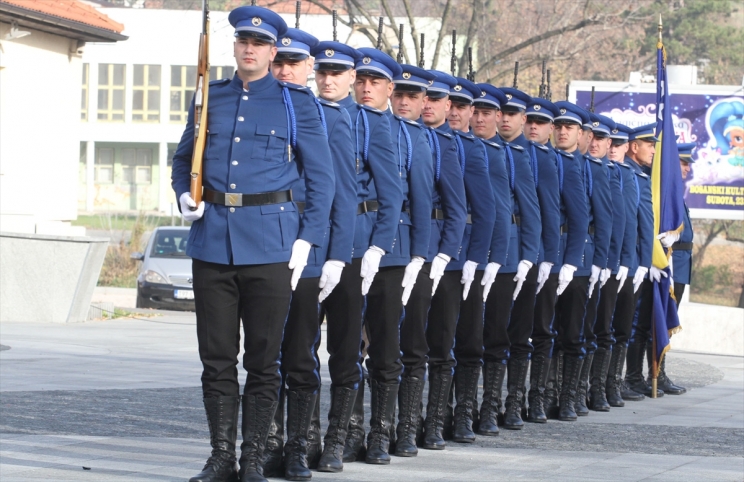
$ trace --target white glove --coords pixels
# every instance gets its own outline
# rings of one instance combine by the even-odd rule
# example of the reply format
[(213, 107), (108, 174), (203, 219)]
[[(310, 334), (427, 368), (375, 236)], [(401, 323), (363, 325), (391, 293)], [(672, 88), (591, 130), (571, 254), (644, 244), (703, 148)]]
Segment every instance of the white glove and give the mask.
[(489, 293), (501, 266), (499, 263), (491, 262), (486, 265), (482, 279), (481, 285), (484, 286), (483, 293), (483, 300), (485, 304)]
[(190, 209), (196, 207), (196, 204), (189, 192), (185, 192), (179, 197), (179, 202), (183, 219), (189, 222), (193, 222), (199, 219), (203, 216), (205, 205), (204, 201), (200, 202), (198, 207), (195, 211)]
[(409, 264), (406, 266), (404, 276), (402, 283), (402, 287), (404, 288), (402, 296), (402, 303), (404, 307), (407, 303), (420, 271), (424, 265), (425, 259), (419, 256), (414, 256)]
[(591, 268), (591, 273), (589, 279), (588, 294), (588, 298), (591, 298), (592, 294), (593, 294), (594, 288), (598, 280), (601, 273), (601, 268), (593, 264)]
[(318, 302), (323, 302), (331, 293), (335, 287), (339, 284), (345, 264), (343, 261), (330, 259), (326, 261), (323, 266), (319, 283), (319, 287), (321, 290), (318, 297)]
[(621, 290), (627, 278), (628, 274), (628, 267), (622, 266), (620, 266), (617, 273), (616, 278), (619, 282), (619, 284), (617, 292), (619, 293)]
[(645, 276), (648, 272), (648, 268), (639, 266), (636, 271), (633, 281), (634, 289), (634, 293), (637, 292), (641, 285)]
[(362, 295), (365, 296), (368, 292), (376, 274), (379, 270), (380, 261), (385, 252), (381, 248), (374, 246), (370, 246), (363, 256), (361, 266), (360, 275), (363, 279), (362, 288)]
[(668, 275), (665, 271), (661, 270), (656, 267), (652, 265), (650, 269), (650, 278), (655, 282), (660, 282), (662, 277), (666, 278)]
[(599, 279), (600, 283), (600, 288), (602, 288), (610, 278), (611, 276), (611, 270), (610, 268), (606, 268), (601, 271)]
[(451, 259), (451, 257), (447, 255), (439, 252), (433, 260), (431, 265), (429, 278), (433, 280), (432, 291), (432, 296), (433, 296), (444, 273), (445, 269), (447, 265)]
[(657, 236), (657, 239), (659, 239), (664, 247), (667, 248), (671, 247), (674, 243), (678, 241), (680, 237), (680, 234), (674, 231), (667, 231), (669, 232), (662, 233)]
[(574, 273), (577, 269), (577, 267), (568, 264), (564, 264), (561, 268), (559, 272), (557, 294), (559, 296), (563, 293), (574, 277)]
[(464, 263), (462, 272), (461, 283), (464, 285), (463, 290), (463, 300), (466, 300), (468, 296), (472, 282), (474, 279), (478, 263), (469, 260)]
[(542, 262), (539, 266), (537, 281), (537, 287), (536, 294), (540, 292), (548, 278), (553, 265), (553, 263), (547, 262)]
[(521, 260), (517, 268), (517, 273), (513, 279), (517, 284), (513, 293), (513, 300), (516, 300), (524, 282), (526, 278), (528, 272), (534, 264), (529, 261), (525, 260)]
[(302, 239), (298, 239), (293, 243), (291, 256), (288, 265), (289, 269), (293, 270), (291, 278), (291, 288), (293, 292), (297, 285), (305, 266), (306, 266), (308, 257), (312, 244)]

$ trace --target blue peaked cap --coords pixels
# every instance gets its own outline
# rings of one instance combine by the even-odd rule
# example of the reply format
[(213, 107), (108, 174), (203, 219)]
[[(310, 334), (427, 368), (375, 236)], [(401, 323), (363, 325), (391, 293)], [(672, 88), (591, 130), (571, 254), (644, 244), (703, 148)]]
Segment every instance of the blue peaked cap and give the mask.
[(515, 111), (522, 112), (526, 111), (527, 105), (531, 100), (531, 97), (527, 94), (517, 89), (506, 87), (501, 87), (500, 89), (504, 94), (506, 98), (506, 103), (502, 107), (502, 111), (506, 111), (515, 112)]
[(457, 83), (450, 90), (450, 99), (454, 102), (469, 104), (472, 104), (475, 98), (479, 98), (481, 94), (481, 89), (474, 83), (464, 78), (456, 77)]
[(277, 43), (277, 54), (274, 61), (289, 60), (303, 60), (310, 56), (311, 49), (316, 46), (319, 42), (317, 38), (301, 30), (293, 28), (288, 28), (286, 33), (280, 37)]
[(529, 117), (541, 117), (552, 122), (559, 113), (558, 108), (551, 101), (537, 97), (533, 97), (527, 105), (526, 114)]
[(448, 96), (451, 90), (457, 83), (457, 79), (453, 76), (444, 72), (436, 70), (428, 70), (429, 73), (435, 76), (433, 83), (427, 88), (427, 96), (434, 98), (442, 98)]
[(266, 41), (277, 42), (279, 38), (285, 34), (288, 28), (286, 22), (276, 13), (266, 8), (255, 6), (242, 6), (231, 11), (227, 19), (235, 29), (235, 37), (252, 37), (261, 39)]
[(310, 54), (314, 57), (315, 62), (314, 67), (315, 70), (346, 71), (354, 68), (356, 63), (362, 59), (363, 55), (357, 50), (345, 44), (335, 41), (321, 41), (310, 50)]
[(615, 128), (610, 131), (610, 137), (614, 144), (624, 144), (628, 142), (630, 133), (633, 129), (623, 124), (615, 123)]
[(434, 80), (436, 76), (428, 71), (413, 65), (404, 64), (400, 64), (401, 69), (401, 73), (393, 77), (393, 81), (395, 85), (395, 89), (416, 92), (425, 92), (429, 86)]
[(364, 75), (383, 78), (392, 81), (395, 76), (400, 75), (402, 68), (394, 59), (387, 54), (379, 50), (372, 48), (360, 48), (359, 51), (363, 56), (361, 60), (356, 63), (357, 75)]
[(615, 122), (609, 117), (593, 113), (589, 113), (592, 125), (592, 132), (598, 137), (603, 138), (610, 137), (612, 131), (616, 126)]
[(658, 139), (655, 135), (656, 123), (650, 124), (636, 128), (629, 134), (629, 141), (640, 140), (652, 142), (658, 142)]
[(480, 89), (480, 96), (474, 99), (474, 104), (476, 107), (496, 109), (501, 109), (501, 105), (506, 103), (506, 98), (503, 92), (490, 84), (484, 83), (480, 83), (476, 86)]
[(558, 110), (558, 114), (554, 119), (554, 123), (574, 123), (582, 126), (584, 123), (589, 121), (588, 113), (583, 109), (572, 103), (567, 101), (559, 101), (554, 104)]
[(691, 163), (695, 162), (692, 156), (692, 151), (697, 147), (697, 143), (693, 142), (694, 143), (683, 143), (677, 144), (680, 159), (686, 162)]

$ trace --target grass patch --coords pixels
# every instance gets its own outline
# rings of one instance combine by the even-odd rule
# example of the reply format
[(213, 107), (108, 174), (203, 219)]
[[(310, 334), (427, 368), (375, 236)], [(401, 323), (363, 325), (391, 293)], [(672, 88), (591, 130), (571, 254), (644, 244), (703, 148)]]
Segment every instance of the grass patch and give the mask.
[(144, 213), (140, 213), (133, 222), (129, 231), (130, 236), (128, 243), (123, 236), (118, 244), (112, 244), (108, 247), (104, 262), (98, 282), (98, 286), (106, 286), (132, 288), (136, 287), (136, 279), (138, 271), (138, 262), (130, 257), (132, 253), (144, 250), (144, 243), (143, 236), (146, 230), (150, 227), (147, 222), (148, 217)]

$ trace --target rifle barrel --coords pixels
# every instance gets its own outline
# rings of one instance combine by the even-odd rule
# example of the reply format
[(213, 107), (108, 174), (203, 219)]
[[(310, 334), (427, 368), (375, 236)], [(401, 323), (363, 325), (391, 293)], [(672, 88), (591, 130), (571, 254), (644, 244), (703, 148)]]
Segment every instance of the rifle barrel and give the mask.
[(513, 84), (513, 88), (516, 89), (518, 88), (517, 79), (518, 79), (519, 67), (519, 61), (516, 61), (515, 63), (514, 74)]

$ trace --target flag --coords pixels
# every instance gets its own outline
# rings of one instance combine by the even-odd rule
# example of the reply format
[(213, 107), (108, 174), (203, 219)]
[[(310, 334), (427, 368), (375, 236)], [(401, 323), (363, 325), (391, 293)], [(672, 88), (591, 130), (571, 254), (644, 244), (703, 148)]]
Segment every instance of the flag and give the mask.
[[(656, 137), (658, 138), (652, 166), (651, 180), (654, 220), (654, 231), (656, 235), (670, 231), (680, 232), (685, 228), (683, 223), (685, 212), (683, 195), (684, 190), (674, 127), (670, 106), (666, 69), (666, 54), (661, 38), (661, 19), (659, 25), (659, 41), (657, 45), (657, 118)], [(656, 352), (655, 356), (657, 373), (652, 374), (656, 377), (664, 355), (669, 348), (669, 337), (680, 328), (671, 280), (672, 275), (669, 260), (672, 251), (666, 252), (660, 241), (655, 239), (654, 243), (652, 265), (668, 274), (667, 278), (662, 277), (661, 282), (653, 282), (653, 299), (652, 326)]]

